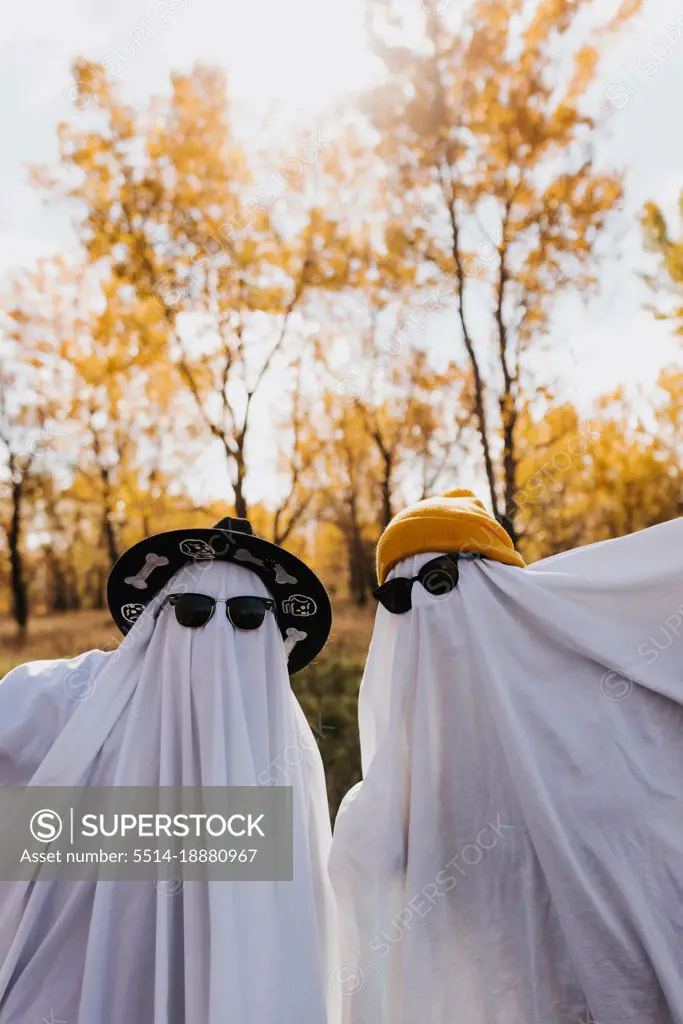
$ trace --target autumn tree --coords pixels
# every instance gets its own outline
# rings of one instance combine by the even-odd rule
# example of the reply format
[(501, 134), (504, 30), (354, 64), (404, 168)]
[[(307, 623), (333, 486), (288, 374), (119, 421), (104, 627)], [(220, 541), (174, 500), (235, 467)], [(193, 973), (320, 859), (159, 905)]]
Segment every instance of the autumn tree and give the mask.
[[(378, 533), (386, 527), (397, 510), (395, 506), (400, 484), (409, 483), (419, 466), (419, 477), (409, 489), (423, 497), (432, 492), (449, 464), (454, 472), (454, 457), (469, 417), (462, 401), (463, 376), (454, 365), (439, 374), (430, 366), (427, 355), (423, 350), (409, 349), (393, 360), (390, 368), (385, 371), (380, 386), (375, 382), (355, 404), (370, 444), (375, 448), (378, 461), (378, 479), (375, 493)], [(450, 430), (442, 431), (444, 418)]]
[[(282, 366), (291, 337), (301, 333), (301, 310), (311, 288), (335, 289), (345, 274), (345, 263), (331, 256), (336, 225), (310, 203), (284, 214), (280, 203), (264, 195), (234, 134), (225, 79), (219, 70), (199, 66), (189, 75), (173, 75), (171, 96), (151, 101), (148, 109), (137, 113), (121, 102), (100, 66), (79, 61), (74, 70), (77, 88), (94, 100), (90, 124), (63, 125), (60, 130), (61, 162), (55, 170), (39, 173), (40, 183), (56, 196), (66, 197), (78, 211), (80, 237), (88, 262), (107, 279), (107, 317), (127, 339), (127, 350), (140, 366), (171, 366), (193, 401), (197, 420), (223, 451), (238, 515), (248, 514), (246, 491), (248, 438), (253, 424), (255, 402), (272, 370)], [(325, 143), (308, 139), (295, 150), (307, 159), (315, 158), (314, 147)]]
[[(451, 362), (441, 367), (431, 357), (422, 337), (417, 344), (412, 337), (416, 320), (424, 326), (433, 313), (424, 302), (422, 256), (412, 247), (410, 231), (393, 202), (387, 202), (387, 169), (374, 150), (366, 125), (352, 121), (338, 137), (333, 153), (324, 155), (316, 167), (318, 193), (337, 222), (336, 240), (345, 254), (346, 271), (340, 292), (321, 298), (310, 308), (321, 328), (317, 358), (324, 368), (321, 385), (328, 400), (325, 408), (333, 423), (332, 434), (343, 445), (335, 452), (342, 468), (344, 451), (359, 424), (367, 442), (357, 451), (368, 471), (364, 476), (366, 491), (358, 501), (371, 509), (375, 540), (402, 502), (431, 492), (444, 472), (455, 465), (463, 428), (472, 413), (467, 373)], [(357, 519), (350, 504), (346, 528)]]
[[(520, 547), (528, 562), (588, 543), (624, 535), (679, 516), (683, 510), (683, 478), (680, 441), (683, 422), (682, 383), (680, 371), (664, 370), (653, 395), (626, 393), (621, 388), (599, 398), (589, 417), (581, 417), (572, 405), (551, 400), (525, 408), (520, 419), (520, 437), (516, 515), (522, 527)], [(636, 409), (642, 409), (645, 415), (637, 416)]]
[[(658, 385), (664, 397), (656, 406), (657, 435), (663, 448), (669, 452), (673, 463), (677, 468), (679, 474), (683, 474), (683, 371), (674, 367), (667, 367), (661, 373), (658, 380)], [(683, 501), (683, 493), (680, 500)]]
[(523, 405), (531, 352), (546, 334), (558, 296), (569, 290), (585, 291), (596, 284), (595, 270), (600, 238), (623, 193), (620, 175), (599, 170), (592, 155), (597, 124), (582, 108), (582, 100), (593, 83), (604, 40), (638, 9), (640, 3), (626, 0), (609, 23), (601, 23), (578, 49), (570, 50), (579, 21), (591, 6), (590, 0), (503, 0), (472, 0), (440, 15), (428, 5), (407, 7), (393, 0), (369, 0), (369, 24), (375, 48), (385, 67), (384, 82), (369, 96), (367, 108), (380, 137), (378, 149), (389, 171), (393, 209), (401, 204), (413, 247), (431, 267), (431, 304), (453, 306), (473, 383), (474, 410), (492, 506), (496, 515), (507, 515), (513, 534), (518, 460), (518, 421)]
[(656, 297), (650, 308), (657, 319), (671, 322), (676, 334), (683, 335), (683, 190), (679, 198), (679, 223), (675, 226), (670, 225), (660, 207), (653, 202), (647, 203), (643, 211), (642, 220), (646, 249), (656, 257), (656, 271), (643, 275)]
[(29, 614), (28, 594), (24, 568), (22, 527), (25, 503), (29, 496), (31, 483), (31, 472), (34, 456), (27, 438), (26, 419), (29, 410), (23, 404), (12, 409), (13, 401), (12, 396), (17, 378), (3, 368), (0, 372), (0, 444), (3, 450), (3, 472), (9, 500), (9, 510), (7, 521), (3, 524), (9, 553), (11, 576), (12, 613), (20, 633), (25, 633)]
[(318, 488), (316, 465), (320, 450), (321, 440), (309, 429), (315, 401), (304, 378), (304, 360), (301, 354), (289, 369), (294, 379), (288, 389), (290, 407), (282, 412), (278, 426), (278, 455), (277, 468), (284, 483), (283, 493), (279, 500), (274, 500), (270, 537), (275, 544), (284, 544), (290, 542), (293, 532), (302, 526), (314, 509)]
[(32, 343), (24, 305), (31, 286), (29, 281), (18, 280), (14, 284), (5, 304), (0, 342), (0, 485), (5, 492), (6, 513), (2, 524), (9, 556), (12, 611), (20, 637), (25, 635), (30, 613), (28, 587), (25, 567), (24, 530), (27, 507), (35, 504), (39, 488), (39, 464), (48, 450), (54, 434), (54, 418), (58, 404), (53, 384), (47, 382), (48, 373)]
[(45, 608), (50, 611), (63, 612), (100, 605), (103, 597), (107, 562), (100, 556), (98, 516), (89, 514), (93, 511), (86, 492), (79, 494), (80, 487), (61, 483), (55, 475), (45, 472), (40, 479), (41, 544), (37, 551), (45, 565), (45, 584), (43, 598)]
[(376, 450), (369, 446), (365, 421), (357, 405), (346, 407), (336, 402), (333, 392), (324, 395), (321, 412), (310, 428), (321, 442), (316, 467), (319, 490), (316, 512), (318, 520), (335, 525), (342, 542), (337, 560), (336, 578), (346, 570), (349, 593), (356, 604), (363, 605), (367, 600), (374, 581), (373, 549), (378, 535), (375, 497), (380, 479), (380, 464)]

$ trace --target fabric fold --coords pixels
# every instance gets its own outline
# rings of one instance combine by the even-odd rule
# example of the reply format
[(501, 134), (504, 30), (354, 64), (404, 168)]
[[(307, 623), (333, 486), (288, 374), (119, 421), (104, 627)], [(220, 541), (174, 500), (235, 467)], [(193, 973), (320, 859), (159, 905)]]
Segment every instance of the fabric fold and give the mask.
[(330, 832), (323, 768), (315, 740), (291, 690), (282, 638), (272, 612), (253, 633), (233, 630), (220, 603), (210, 623), (196, 631), (181, 627), (168, 606), (155, 618), (165, 593), (188, 588), (216, 597), (269, 594), (262, 582), (248, 570), (225, 562), (204, 567), (198, 588), (195, 569), (182, 570), (152, 602), (115, 653), (94, 652), (72, 661), (22, 666), (9, 674), (0, 686), (0, 781), (3, 785), (244, 786), (276, 784), (294, 787), (294, 882), (186, 882), (184, 886), (152, 882), (4, 883), (0, 888), (0, 1024), (20, 1024), (53, 1016), (73, 1024), (110, 1024), (277, 1024), (286, 1019), (302, 1024), (325, 1024), (335, 914), (326, 869)]
[[(413, 611), (398, 617), (380, 607), (358, 703), (364, 780), (345, 798), (337, 818), (330, 865), (341, 916), (340, 988), (345, 1024), (449, 1024), (578, 1024), (590, 1020), (604, 1024), (683, 1023), (683, 833), (683, 519), (638, 534), (559, 555), (523, 569), (482, 560), (461, 561), (459, 586), (443, 598), (413, 586)], [(405, 559), (391, 574), (413, 576), (436, 552)]]

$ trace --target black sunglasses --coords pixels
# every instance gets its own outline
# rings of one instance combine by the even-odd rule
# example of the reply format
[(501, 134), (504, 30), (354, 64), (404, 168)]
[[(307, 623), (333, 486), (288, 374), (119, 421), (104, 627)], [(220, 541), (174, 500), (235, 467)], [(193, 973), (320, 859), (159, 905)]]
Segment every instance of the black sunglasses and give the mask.
[(258, 596), (238, 596), (225, 599), (194, 593), (171, 594), (160, 604), (159, 613), (168, 603), (174, 608), (176, 619), (180, 625), (190, 628), (197, 628), (205, 626), (212, 619), (217, 603), (224, 603), (226, 607), (226, 615), (231, 624), (238, 630), (248, 631), (257, 629), (262, 625), (267, 611), (275, 611), (275, 601)]
[(413, 578), (395, 577), (373, 591), (373, 595), (391, 614), (403, 614), (412, 609), (412, 587), (415, 582), (420, 582), (427, 592), (435, 596), (443, 596), (451, 592), (457, 585), (459, 578), (458, 559), (463, 558), (477, 558), (482, 557), (477, 553), (458, 553), (441, 555), (427, 562)]

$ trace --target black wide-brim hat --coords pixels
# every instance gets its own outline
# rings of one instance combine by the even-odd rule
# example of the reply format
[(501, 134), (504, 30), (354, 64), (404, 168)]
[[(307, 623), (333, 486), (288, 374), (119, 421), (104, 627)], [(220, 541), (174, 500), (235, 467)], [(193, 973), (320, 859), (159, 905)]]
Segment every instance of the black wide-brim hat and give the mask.
[(152, 599), (180, 569), (192, 564), (198, 567), (197, 592), (201, 592), (201, 567), (216, 561), (231, 562), (245, 567), (259, 576), (275, 601), (277, 621), (284, 641), (290, 675), (296, 673), (312, 661), (324, 646), (331, 628), (331, 605), (325, 588), (314, 572), (301, 560), (286, 550), (255, 535), (247, 519), (227, 517), (210, 529), (185, 529), (156, 534), (134, 545), (119, 558), (108, 577), (107, 596), (109, 608), (116, 625), (126, 635)]

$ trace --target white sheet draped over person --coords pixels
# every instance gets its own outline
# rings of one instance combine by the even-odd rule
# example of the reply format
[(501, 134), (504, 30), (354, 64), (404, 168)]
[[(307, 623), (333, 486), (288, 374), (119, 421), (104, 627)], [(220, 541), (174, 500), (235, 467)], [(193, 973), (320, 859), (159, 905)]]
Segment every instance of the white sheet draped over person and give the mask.
[[(294, 862), (293, 882), (248, 882), (186, 881), (182, 888), (149, 882), (3, 882), (0, 891), (0, 1024), (25, 1024), (55, 1019), (74, 1024), (282, 1024), (324, 1024), (334, 936), (333, 910), (326, 866), (331, 837), (323, 767), (316, 741), (290, 688), (285, 647), (275, 614), (267, 613), (258, 629), (234, 629), (221, 603), (207, 624), (197, 629), (180, 626), (170, 604), (159, 610), (166, 593), (194, 591), (216, 598), (250, 595), (269, 598), (276, 592), (245, 566), (208, 560), (181, 568), (151, 600), (116, 652), (91, 652), (71, 661), (37, 662), (13, 670), (0, 685), (0, 782), (4, 785), (230, 786), (285, 785), (293, 786)], [(295, 579), (278, 565), (279, 578)]]
[[(412, 583), (412, 611), (395, 614), (380, 605), (358, 703), (364, 780), (346, 796), (335, 824), (330, 870), (341, 914), (341, 953), (333, 978), (343, 997), (344, 1024), (682, 1024), (683, 1012), (683, 518), (635, 534), (561, 554), (525, 568), (501, 563), (493, 550), (483, 559), (457, 559), (459, 578), (452, 589)], [(413, 578), (441, 552), (457, 550), (457, 541), (447, 544), (440, 524), (441, 545), (426, 551), (429, 536), (404, 535), (403, 543), (423, 550), (394, 563), (388, 578)]]

